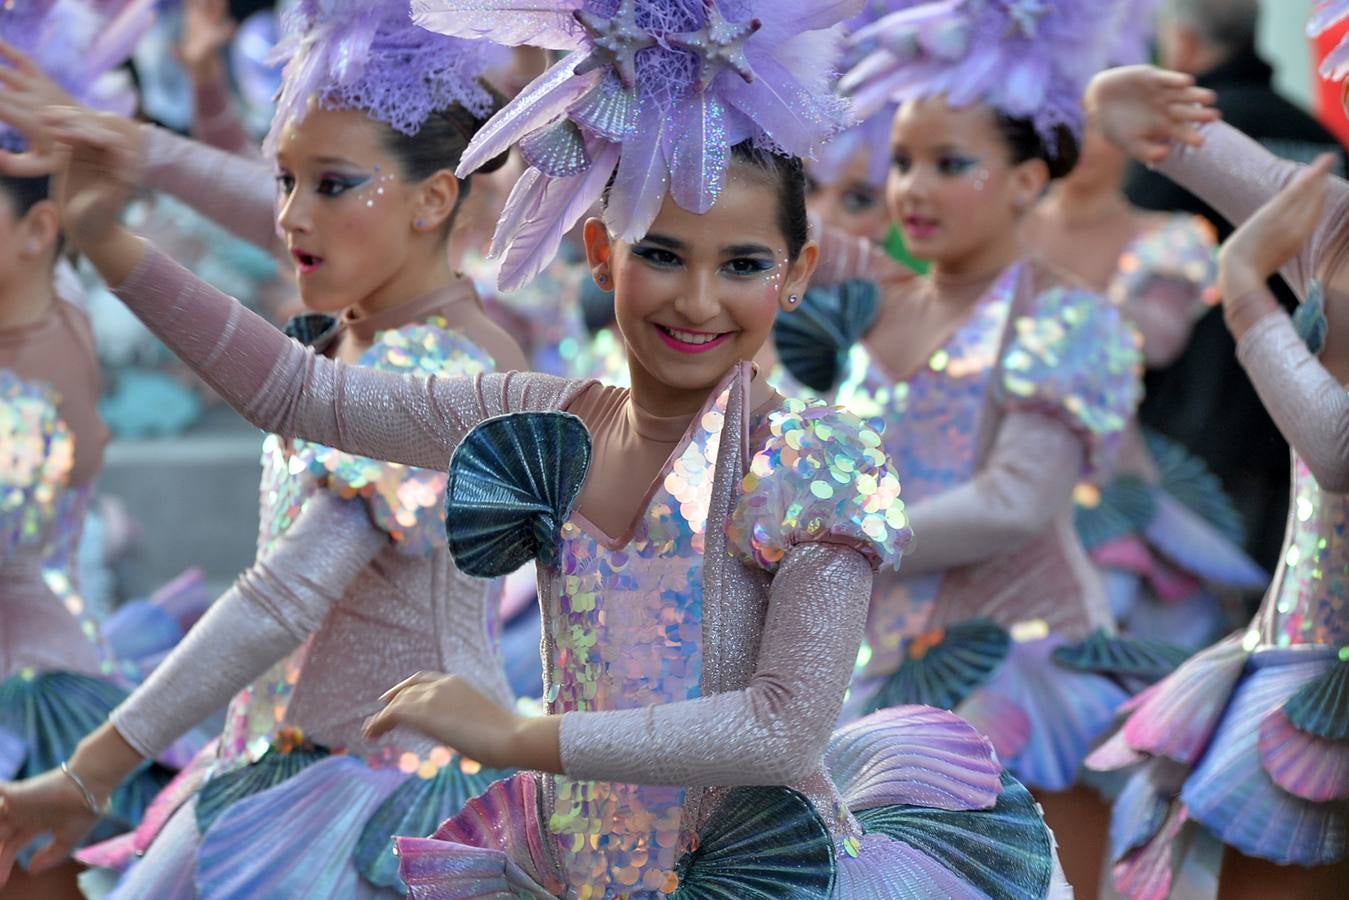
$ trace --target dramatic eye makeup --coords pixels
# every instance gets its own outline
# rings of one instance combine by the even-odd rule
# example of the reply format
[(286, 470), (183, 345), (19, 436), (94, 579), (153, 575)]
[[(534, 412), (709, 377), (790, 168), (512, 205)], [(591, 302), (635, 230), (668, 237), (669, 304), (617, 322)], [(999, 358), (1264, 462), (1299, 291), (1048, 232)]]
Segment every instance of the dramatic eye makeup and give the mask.
[(875, 208), (880, 201), (879, 193), (869, 186), (861, 185), (854, 185), (844, 192), (841, 199), (841, 206), (850, 213), (863, 213), (868, 212)]
[(316, 187), (316, 192), (323, 196), (336, 197), (342, 195), (348, 191), (368, 184), (373, 176), (333, 173), (323, 173), (319, 178)]
[(979, 160), (971, 156), (959, 153), (943, 153), (937, 162), (938, 170), (944, 176), (956, 177), (965, 174), (979, 164)]

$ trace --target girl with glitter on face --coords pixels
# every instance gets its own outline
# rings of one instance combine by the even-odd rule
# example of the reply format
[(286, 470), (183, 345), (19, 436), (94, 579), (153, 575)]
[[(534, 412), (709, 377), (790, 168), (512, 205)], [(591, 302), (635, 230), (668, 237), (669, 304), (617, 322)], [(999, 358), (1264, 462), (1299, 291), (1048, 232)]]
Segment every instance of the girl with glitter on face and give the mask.
[(483, 129), (460, 163), (464, 173), (518, 140), (531, 165), (514, 190), (498, 234), (506, 289), (545, 266), (565, 230), (603, 193), (606, 214), (585, 224), (588, 263), (598, 284), (611, 290), (630, 360), (631, 390), (524, 373), (423, 379), (357, 368), (306, 353), (226, 298), (186, 275), (115, 224), (125, 191), (104, 174), (119, 141), (89, 124), (49, 116), (46, 134), (73, 147), (65, 206), (79, 244), (136, 312), (255, 422), (271, 429), (410, 464), (449, 468), (449, 543), (464, 570), (491, 576), (538, 557), (548, 715), (521, 719), (457, 675), (421, 674), (391, 688), (369, 733), (409, 724), (488, 764), (533, 770), (498, 782), (428, 838), (400, 838), (401, 869), (413, 896), (697, 896), (714, 890), (730, 896), (1047, 896), (1055, 885), (1052, 841), (1023, 787), (1002, 773), (987, 742), (952, 714), (919, 706), (887, 711), (830, 736), (857, 649), (875, 567), (895, 564), (909, 535), (895, 477), (870, 427), (833, 407), (782, 402), (755, 377), (749, 364), (779, 309), (794, 309), (817, 256), (805, 233), (804, 184), (799, 158), (837, 127), (842, 109), (828, 89), (830, 27), (853, 11), (848, 3), (559, 3), (556, 9), (497, 13), (482, 0), (418, 6), (422, 22), (438, 30), (572, 51)]
[[(1082, 761), (1132, 690), (1170, 670), (1183, 654), (1119, 640), (1099, 577), (1072, 529), (1071, 498), (1079, 478), (1108, 464), (1140, 394), (1137, 338), (1112, 305), (1067, 274), (1026, 251), (1017, 228), (1051, 182), (1072, 171), (1082, 134), (1081, 91), (1105, 57), (1099, 41), (1111, 5), (1075, 0), (1002, 3), (964, 2), (907, 3), (851, 37), (878, 47), (843, 76), (862, 116), (886, 102), (896, 102), (887, 202), (912, 254), (932, 264), (931, 274), (881, 282), (871, 305), (839, 303), (824, 312), (813, 346), (806, 318), (791, 354), (778, 342), (784, 363), (812, 376), (853, 414), (884, 421), (883, 445), (902, 473), (916, 542), (901, 572), (878, 575), (845, 719), (915, 701), (954, 710), (990, 737), (1009, 770), (1032, 789), (1064, 843), (1067, 877), (1081, 896), (1092, 896), (1104, 851), (1108, 809), (1077, 780)], [(823, 256), (848, 247), (840, 235), (825, 233)], [(835, 265), (835, 277), (854, 275)]]
[[(1105, 72), (1092, 83), (1087, 102), (1106, 137), (1139, 160), (1155, 166), (1239, 227), (1221, 252), (1218, 284), (1239, 359), (1293, 451), (1290, 513), (1280, 566), (1251, 624), (1198, 654), (1136, 704), (1118, 732), (1088, 759), (1089, 766), (1128, 774), (1111, 826), (1115, 887), (1132, 898), (1161, 898), (1205, 882), (1222, 897), (1329, 896), (1342, 892), (1349, 866), (1346, 850), (1349, 736), (1349, 618), (1344, 607), (1349, 594), (1349, 340), (1349, 275), (1344, 268), (1345, 215), (1349, 186), (1330, 172), (1328, 156), (1307, 167), (1278, 158), (1227, 125), (1194, 123), (1218, 118), (1207, 106), (1212, 92), (1195, 92), (1186, 76), (1140, 66)], [(1265, 284), (1277, 271), (1302, 300), (1294, 316), (1286, 315)], [(1313, 34), (1349, 16), (1349, 4), (1323, 1), (1314, 13)], [(1342, 45), (1322, 70), (1327, 77), (1344, 78), (1347, 45)]]
[[(265, 440), (258, 558), (161, 667), (78, 748), (68, 764), (97, 801), (112, 791), (132, 768), (219, 707), (231, 703), (218, 744), (160, 796), (137, 833), (84, 852), (84, 862), (116, 869), (140, 854), (115, 896), (397, 896), (401, 890), (388, 836), (398, 831), (428, 831), (498, 776), (425, 736), (403, 729), (375, 741), (360, 732), (386, 686), (424, 668), (456, 672), (497, 703), (512, 704), (493, 636), (499, 585), (464, 575), (454, 565), (444, 538), (444, 473), (404, 467), (273, 434)], [(363, 3), (300, 5), (291, 24), (291, 57), (268, 151), (276, 169), (118, 120), (75, 110), (66, 115), (119, 137), (118, 179), (134, 179), (139, 155), (162, 183), (193, 186), (199, 196), (229, 187), (235, 194), (212, 201), (239, 229), (264, 244), (273, 236), (272, 205), (307, 309), (289, 328), (311, 350), (301, 354), (382, 370), (464, 377), (525, 364), (515, 343), (485, 317), (471, 284), (449, 268), (445, 245), (468, 185), (449, 170), (492, 105), (479, 78), (488, 60), (483, 46), (415, 29), (400, 3)], [(51, 856), (60, 858), (93, 820), (60, 773), (0, 786), (0, 843), (7, 849), (45, 831), (56, 835)], [(8, 157), (10, 166), (39, 164), (42, 157)], [(349, 48), (365, 41), (355, 73)]]
[[(1080, 538), (1102, 574), (1112, 610), (1121, 628), (1134, 637), (1167, 641), (1194, 650), (1204, 646), (1231, 624), (1218, 592), (1262, 590), (1269, 576), (1241, 551), (1243, 523), (1215, 476), (1183, 447), (1141, 427), (1135, 419), (1126, 430), (1114, 468), (1077, 488), (1075, 520)], [(1165, 368), (1184, 349), (1193, 325), (1206, 308), (1217, 272), (1214, 230), (1201, 216), (1149, 213), (1130, 206), (1121, 189), (1128, 158), (1089, 125), (1085, 130), (1081, 156), (1071, 174), (1058, 181), (1022, 225), (1023, 239), (1043, 258), (1076, 276), (1115, 304), (1143, 338), (1143, 355), (1147, 368)], [(1111, 65), (1134, 64), (1148, 59), (1156, 0), (1128, 0), (1118, 5), (1109, 60)]]

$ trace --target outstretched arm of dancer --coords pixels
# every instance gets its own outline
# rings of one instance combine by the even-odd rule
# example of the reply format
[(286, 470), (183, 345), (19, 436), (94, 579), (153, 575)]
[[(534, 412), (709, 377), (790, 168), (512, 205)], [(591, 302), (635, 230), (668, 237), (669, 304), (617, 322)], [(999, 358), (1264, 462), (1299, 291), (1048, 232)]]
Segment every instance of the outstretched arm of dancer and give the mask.
[(120, 164), (126, 167), (122, 177), (136, 185), (170, 193), (246, 241), (275, 251), (279, 246), (275, 224), (275, 172), (264, 160), (236, 155), (132, 119), (82, 108), (21, 52), (0, 41), (0, 119), (32, 137), (33, 148), (22, 153), (0, 152), (0, 173), (22, 177), (57, 173), (62, 165), (65, 149), (48, 137), (39, 121), (46, 115), (62, 109), (67, 120), (97, 122), (103, 130), (116, 134), (127, 151)]
[(48, 135), (69, 149), (60, 198), (66, 234), (134, 313), (237, 411), (260, 429), (286, 437), (299, 437), (362, 456), (426, 468), (447, 469), (451, 453), (469, 430), (487, 418), (515, 411), (557, 410), (589, 384), (534, 374), (508, 373), (475, 377), (423, 378), (351, 366), (315, 355), (231, 298), (201, 281), (119, 224), (119, 215), (133, 187), (127, 173), (134, 169), (134, 153), (118, 132), (105, 128), (97, 118), (60, 112), (44, 116)]
[[(306, 640), (343, 596), (349, 584), (387, 544), (388, 536), (371, 523), (363, 503), (320, 492), (310, 499), (292, 526), (212, 607), (148, 679), (111, 713), (110, 721), (82, 740), (68, 765), (101, 803), (146, 759), (152, 759)], [(58, 770), (17, 783), (0, 785), (0, 884), (8, 873), (12, 855), (40, 834), (51, 833), (55, 840), (34, 865), (54, 864), (70, 853), (95, 822), (74, 782)]]
[[(1190, 76), (1146, 66), (1135, 66), (1105, 71), (1094, 78), (1087, 92), (1087, 109), (1109, 140), (1144, 163), (1155, 164), (1159, 171), (1202, 199), (1235, 225), (1243, 223), (1295, 178), (1305, 166), (1278, 157), (1238, 130), (1217, 121), (1212, 92), (1195, 87)], [(1329, 280), (1320, 267), (1347, 238), (1337, 226), (1349, 211), (1349, 182), (1331, 177), (1324, 208), (1312, 235), (1282, 264), (1281, 273), (1299, 296), (1304, 296), (1313, 277)]]
[(1349, 342), (1345, 326), (1349, 308), (1326, 306), (1324, 347), (1318, 360), (1265, 284), (1268, 277), (1286, 263), (1322, 225), (1334, 158), (1327, 154), (1305, 169), (1243, 224), (1224, 246), (1220, 259), (1220, 288), (1223, 292), (1225, 317), (1238, 343), (1238, 356), (1276, 424), (1324, 490), (1349, 494)]
[(862, 635), (872, 582), (871, 562), (855, 549), (829, 543), (806, 543), (790, 549), (774, 579), (755, 674), (746, 688), (691, 700), (627, 710), (582, 712), (525, 719), (495, 705), (462, 678), (425, 673), (412, 677), (385, 694), (387, 705), (367, 726), (369, 735), (378, 735), (400, 724), (415, 728), (489, 766), (528, 768), (592, 780), (689, 786), (788, 784), (800, 781), (818, 761), (836, 721)]

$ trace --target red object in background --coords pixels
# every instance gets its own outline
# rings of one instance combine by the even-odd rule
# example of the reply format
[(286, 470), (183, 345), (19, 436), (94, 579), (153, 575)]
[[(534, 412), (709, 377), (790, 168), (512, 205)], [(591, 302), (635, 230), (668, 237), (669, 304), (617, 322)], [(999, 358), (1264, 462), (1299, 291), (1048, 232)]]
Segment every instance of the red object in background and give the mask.
[(1349, 22), (1344, 22), (1313, 40), (1313, 78), (1317, 87), (1315, 116), (1343, 142), (1349, 146), (1349, 118), (1346, 114), (1343, 94), (1344, 86), (1321, 78), (1318, 71), (1322, 60), (1339, 45), (1340, 41), (1349, 33)]

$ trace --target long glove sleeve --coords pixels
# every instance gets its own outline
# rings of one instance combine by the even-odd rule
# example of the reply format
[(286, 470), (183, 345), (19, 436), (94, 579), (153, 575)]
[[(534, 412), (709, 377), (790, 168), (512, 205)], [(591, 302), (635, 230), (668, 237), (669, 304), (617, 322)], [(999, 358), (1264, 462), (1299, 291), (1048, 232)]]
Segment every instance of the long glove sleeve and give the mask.
[(180, 736), (227, 703), (231, 697), (304, 642), (319, 627), (328, 613), (342, 598), (348, 586), (389, 541), (371, 522), (362, 503), (319, 491), (309, 499), (299, 517), (270, 550), (260, 557), (212, 607), (143, 685), (111, 713), (111, 722), (126, 740), (147, 758), (154, 758)]

